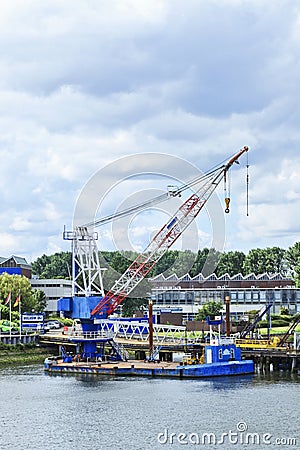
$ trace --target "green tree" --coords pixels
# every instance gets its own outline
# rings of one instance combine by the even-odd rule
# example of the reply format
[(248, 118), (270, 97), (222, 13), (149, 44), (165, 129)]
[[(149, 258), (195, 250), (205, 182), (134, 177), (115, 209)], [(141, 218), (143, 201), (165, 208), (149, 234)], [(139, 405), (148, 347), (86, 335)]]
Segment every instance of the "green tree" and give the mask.
[(10, 275), (4, 272), (0, 277), (0, 299), (2, 318), (9, 318), (9, 303), (6, 305), (4, 305), (6, 299), (9, 293), (11, 293), (11, 305), (13, 314), (13, 318), (14, 317), (18, 316), (19, 306), (14, 306), (17, 297), (19, 292), (21, 296), (21, 312), (34, 310), (39, 311), (39, 303), (36, 297), (29, 281), (26, 277), (18, 275)]
[(32, 268), (33, 274), (37, 275), (40, 279), (51, 278), (60, 278), (69, 279), (71, 278), (72, 256), (71, 252), (60, 252), (52, 255), (51, 256), (43, 255), (36, 260), (32, 264)]
[(215, 315), (216, 316), (220, 315), (220, 313), (223, 308), (223, 302), (211, 301), (206, 303), (199, 309), (195, 319), (198, 320), (205, 320), (208, 315), (211, 319), (213, 319)]
[(44, 254), (40, 257), (38, 257), (36, 261), (32, 262), (32, 270), (33, 274), (37, 275), (39, 278), (43, 278), (43, 273), (47, 265), (48, 265), (52, 262), (51, 261), (52, 256), (49, 256)]
[(293, 246), (291, 246), (286, 250), (285, 254), (285, 258), (287, 263), (287, 267), (291, 270), (293, 271), (295, 266), (299, 263), (300, 253), (300, 242), (296, 242)]
[(135, 258), (130, 258), (121, 252), (114, 252), (113, 257), (111, 263), (111, 267), (115, 270), (121, 274), (123, 274), (127, 269)]
[(175, 272), (172, 269), (178, 257), (180, 252), (177, 250), (168, 250), (161, 258), (156, 264), (150, 272), (148, 276), (153, 277), (162, 273), (166, 276), (170, 275), (171, 274)]
[(175, 256), (174, 260), (171, 265), (171, 261), (167, 261), (169, 265), (164, 272), (164, 276), (168, 276), (172, 274), (177, 274), (178, 277), (181, 277), (188, 273), (192, 267), (194, 263), (196, 256), (191, 250), (185, 250), (183, 251), (177, 251), (177, 255), (176, 256), (175, 251), (172, 256)]
[(220, 256), (220, 260), (216, 269), (216, 276), (220, 277), (226, 273), (227, 273), (231, 276), (241, 273), (243, 274), (243, 267), (245, 259), (245, 255), (243, 252), (239, 251), (229, 251), (231, 252), (224, 253)]
[(213, 248), (211, 249), (205, 248), (198, 251), (197, 255), (196, 255), (194, 263), (189, 272), (192, 278), (200, 273), (202, 273), (205, 277), (215, 272), (220, 260), (222, 253)]
[(293, 280), (295, 284), (295, 285), (297, 288), (300, 287), (300, 257), (298, 262), (297, 265), (294, 266), (294, 273)]
[(200, 273), (202, 273), (203, 268), (207, 258), (209, 252), (209, 248), (205, 248), (201, 250), (198, 250), (194, 263), (189, 273), (192, 278)]
[(38, 289), (34, 289), (33, 291), (33, 295), (37, 306), (36, 307), (36, 311), (39, 312), (43, 312), (46, 308), (47, 304), (47, 300), (46, 295), (44, 291)]
[(142, 311), (148, 304), (148, 299), (144, 298), (126, 298), (122, 303), (122, 316), (125, 317), (132, 317), (138, 310)]
[(281, 248), (277, 247), (268, 248), (262, 249), (259, 248), (250, 250), (244, 261), (243, 268), (244, 274), (248, 274), (253, 273), (257, 275), (265, 272), (274, 274), (275, 273), (285, 274), (285, 250)]

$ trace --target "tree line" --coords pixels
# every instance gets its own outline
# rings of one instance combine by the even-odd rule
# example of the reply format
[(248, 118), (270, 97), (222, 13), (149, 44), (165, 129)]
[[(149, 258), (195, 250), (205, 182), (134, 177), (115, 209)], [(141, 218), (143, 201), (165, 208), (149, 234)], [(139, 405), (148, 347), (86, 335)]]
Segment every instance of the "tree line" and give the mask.
[[(218, 278), (226, 273), (232, 276), (238, 274), (247, 275), (252, 273), (258, 275), (266, 272), (270, 274), (278, 273), (284, 276), (291, 276), (298, 287), (300, 283), (300, 242), (297, 242), (286, 250), (276, 246), (272, 247), (251, 249), (247, 254), (241, 251), (220, 252), (214, 249), (205, 248), (195, 253), (189, 250), (170, 250), (165, 253), (148, 275), (152, 277), (162, 273), (166, 276), (176, 273), (179, 277), (188, 273), (192, 278), (201, 272), (205, 277), (214, 272)], [(60, 278), (71, 279), (72, 256), (70, 252), (61, 252), (51, 255), (43, 255), (35, 260), (32, 264), (33, 273), (40, 278)], [(101, 266), (109, 269), (104, 272), (104, 281), (107, 286), (118, 278), (118, 274), (122, 274), (136, 257), (137, 253), (130, 251), (101, 251), (99, 254)]]
[[(189, 250), (182, 251), (172, 250), (166, 252), (150, 272), (149, 276), (153, 277), (161, 273), (168, 276), (176, 273), (178, 277), (188, 274), (193, 277), (200, 273), (207, 276), (214, 272), (218, 278), (226, 273), (232, 276), (239, 273), (246, 275), (252, 273), (256, 275), (264, 273), (279, 273), (284, 276), (288, 275), (292, 277), (296, 286), (300, 287), (300, 242), (297, 242), (286, 250), (279, 247), (273, 247), (252, 249), (246, 254), (241, 251), (218, 252), (214, 249), (205, 248), (195, 253)], [(22, 294), (22, 311), (43, 311), (46, 305), (45, 294), (41, 291), (32, 289), (29, 281), (26, 277), (4, 274), (0, 275), (0, 313), (2, 318), (7, 318), (9, 313), (9, 304), (4, 303), (10, 291), (13, 300), (20, 290)], [(59, 252), (52, 255), (43, 255), (35, 260), (32, 264), (33, 274), (41, 278), (58, 278), (71, 279), (72, 256), (70, 252)], [(105, 290), (109, 290), (136, 257), (137, 253), (130, 251), (100, 251), (99, 255), (101, 266), (108, 268), (103, 272)], [(134, 309), (145, 303), (145, 299), (149, 296), (151, 287), (148, 280), (143, 280), (134, 292), (134, 296), (123, 301), (124, 315), (131, 315)], [(13, 319), (18, 316), (18, 308), (12, 307), (12, 313)]]

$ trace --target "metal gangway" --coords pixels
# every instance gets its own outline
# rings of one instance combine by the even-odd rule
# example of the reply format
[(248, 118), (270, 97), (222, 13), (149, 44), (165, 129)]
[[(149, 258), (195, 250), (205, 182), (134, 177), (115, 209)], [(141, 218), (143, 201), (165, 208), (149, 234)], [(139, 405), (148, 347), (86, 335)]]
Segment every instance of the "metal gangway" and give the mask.
[[(103, 319), (97, 323), (100, 331), (102, 333), (110, 332), (114, 338), (125, 339), (129, 341), (137, 340), (142, 341), (149, 341), (149, 322), (134, 323), (129, 321), (112, 321), (108, 319)], [(195, 344), (203, 342), (203, 333), (199, 331), (188, 331), (185, 326), (180, 326), (160, 324), (153, 324), (153, 340), (159, 344), (165, 343), (184, 344)]]

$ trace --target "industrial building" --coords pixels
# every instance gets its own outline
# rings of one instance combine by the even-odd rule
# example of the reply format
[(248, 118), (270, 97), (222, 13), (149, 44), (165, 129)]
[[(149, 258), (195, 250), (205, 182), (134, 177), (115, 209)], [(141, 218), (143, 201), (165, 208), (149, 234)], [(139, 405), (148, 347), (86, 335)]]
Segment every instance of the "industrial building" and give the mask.
[(205, 278), (202, 274), (192, 277), (187, 274), (181, 277), (177, 277), (176, 273), (166, 278), (162, 273), (151, 280), (152, 287), (151, 292), (151, 298), (153, 302), (153, 309), (157, 315), (161, 315), (165, 321), (170, 313), (178, 315), (178, 321), (183, 323), (188, 320), (192, 320), (196, 315), (200, 307), (209, 301), (219, 301), (223, 302), (226, 294), (230, 295), (231, 305), (231, 313), (240, 316), (245, 314), (251, 310), (255, 310), (272, 301), (273, 305), (271, 312), (277, 314), (282, 306), (287, 307), (292, 314), (300, 311), (300, 290), (294, 286), (292, 279), (288, 277), (284, 277), (280, 274), (271, 274), (266, 273), (259, 275), (251, 274), (245, 276), (238, 274), (231, 277), (227, 274), (218, 278), (214, 273)]
[[(195, 318), (201, 306), (211, 300), (224, 302), (225, 293), (229, 294), (231, 301), (231, 313), (240, 316), (245, 314), (250, 310), (258, 309), (270, 301), (274, 302), (271, 312), (277, 314), (282, 306), (287, 307), (292, 314), (300, 311), (300, 290), (293, 285), (292, 279), (279, 274), (271, 275), (267, 274), (243, 276), (239, 274), (231, 277), (228, 274), (218, 278), (213, 274), (207, 277), (200, 274), (192, 278), (188, 275), (179, 278), (174, 274), (168, 277), (161, 274), (150, 280), (152, 286), (151, 293), (151, 298), (153, 302), (153, 310), (155, 314), (162, 317), (162, 323), (170, 322), (180, 324)], [(62, 297), (70, 297), (72, 292), (72, 280), (58, 279), (32, 279), (31, 284), (33, 288), (41, 290), (45, 292), (48, 303), (46, 311), (56, 313), (58, 300)], [(168, 315), (172, 314), (172, 321)]]
[(47, 302), (47, 306), (45, 311), (50, 314), (51, 313), (57, 313), (57, 308), (58, 300), (62, 297), (66, 297), (71, 296), (72, 290), (72, 281), (64, 279), (36, 279), (34, 278), (30, 280), (32, 288), (40, 290), (44, 292), (46, 296)]
[[(247, 311), (257, 309), (269, 302), (273, 302), (272, 313), (278, 313), (282, 306), (287, 307), (292, 314), (300, 312), (300, 289), (295, 287), (293, 280), (289, 277), (285, 277), (280, 274), (270, 274), (266, 273), (259, 275), (252, 274), (243, 276), (242, 274), (231, 276), (226, 274), (218, 278), (215, 274), (204, 277), (201, 273), (192, 278), (188, 273), (180, 278), (175, 273), (167, 277), (161, 274), (151, 279), (151, 298), (153, 302), (153, 311), (157, 316), (162, 318), (162, 323), (171, 322), (169, 314), (172, 314), (172, 323), (184, 323), (188, 320), (194, 319), (200, 307), (211, 300), (224, 301), (225, 293), (229, 294), (231, 301), (231, 313), (238, 315), (247, 314)], [(25, 276), (30, 280), (32, 288), (41, 290), (45, 293), (47, 301), (46, 313), (56, 313), (58, 300), (63, 297), (72, 296), (72, 281), (63, 279), (39, 279), (32, 277), (32, 268), (25, 258), (13, 255), (7, 258), (0, 256), (0, 273), (17, 274)]]

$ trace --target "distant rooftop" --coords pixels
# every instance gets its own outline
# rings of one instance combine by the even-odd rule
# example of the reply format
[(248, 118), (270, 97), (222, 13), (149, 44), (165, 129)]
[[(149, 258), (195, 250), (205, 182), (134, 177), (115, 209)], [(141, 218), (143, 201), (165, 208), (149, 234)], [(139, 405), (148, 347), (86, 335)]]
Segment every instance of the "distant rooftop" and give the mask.
[(258, 287), (269, 287), (267, 288), (288, 286), (292, 287), (294, 283), (291, 277), (285, 276), (279, 273), (265, 273), (256, 275), (253, 273), (245, 275), (239, 273), (231, 276), (227, 273), (223, 274), (222, 276), (218, 277), (213, 273), (205, 277), (202, 273), (192, 277), (188, 274), (178, 277), (175, 273), (168, 276), (160, 274), (150, 279), (152, 285), (163, 289), (176, 286), (179, 288), (227, 288)]
[(14, 262), (16, 266), (19, 266), (25, 268), (31, 269), (31, 266), (24, 257), (16, 256), (17, 255), (12, 255), (8, 257), (4, 257), (0, 256), (0, 265), (3, 267), (12, 267), (12, 263)]
[(253, 273), (243, 276), (241, 273), (231, 276), (227, 273), (219, 277), (217, 277), (214, 273), (209, 275), (205, 278), (201, 273), (192, 278), (188, 273), (178, 278), (177, 274), (173, 274), (169, 276), (165, 277), (164, 274), (160, 274), (152, 278), (151, 281), (155, 282), (176, 281), (208, 281), (215, 280), (213, 281), (236, 280), (256, 280), (291, 280), (291, 277), (286, 277), (279, 273), (272, 274), (270, 273), (265, 273), (257, 275)]

